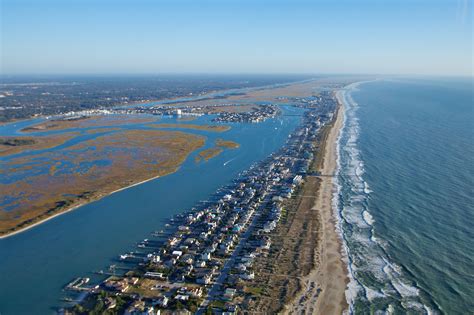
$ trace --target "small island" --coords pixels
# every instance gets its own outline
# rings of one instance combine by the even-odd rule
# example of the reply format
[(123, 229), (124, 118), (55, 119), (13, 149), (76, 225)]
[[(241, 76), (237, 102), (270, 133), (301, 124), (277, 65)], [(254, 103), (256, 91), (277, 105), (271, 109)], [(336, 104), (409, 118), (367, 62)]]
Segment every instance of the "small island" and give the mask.
[(240, 147), (240, 144), (237, 143), (233, 141), (221, 139), (217, 139), (215, 143), (216, 143), (216, 146), (225, 148), (230, 149), (235, 149)]
[(172, 128), (187, 129), (198, 130), (214, 132), (224, 132), (230, 130), (231, 128), (230, 126), (222, 125), (208, 125), (186, 124), (178, 124), (168, 123), (165, 123), (161, 124), (152, 124), (148, 125), (151, 127), (158, 128)]
[(198, 154), (195, 158), (195, 161), (198, 162), (203, 161), (201, 160), (207, 161), (217, 156), (222, 153), (225, 149), (235, 149), (240, 147), (241, 146), (237, 143), (229, 140), (219, 139), (221, 138), (215, 140), (215, 146), (201, 151)]
[(198, 153), (198, 154), (195, 158), (196, 162), (200, 162), (202, 160), (207, 161), (212, 158), (217, 156), (218, 155), (223, 152), (223, 149), (222, 149), (218, 147), (211, 147), (213, 148), (206, 149)]

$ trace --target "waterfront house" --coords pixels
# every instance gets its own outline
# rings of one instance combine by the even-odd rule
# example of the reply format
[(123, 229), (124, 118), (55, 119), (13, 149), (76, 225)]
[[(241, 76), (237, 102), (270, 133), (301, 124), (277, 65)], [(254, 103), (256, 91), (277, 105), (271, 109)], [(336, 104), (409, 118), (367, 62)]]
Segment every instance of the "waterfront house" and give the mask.
[(176, 257), (174, 258), (179, 258), (183, 253), (184, 252), (176, 250), (172, 252), (172, 256)]
[(206, 285), (210, 283), (212, 278), (212, 275), (210, 274), (205, 274), (205, 275), (199, 278), (198, 278), (196, 282), (199, 284), (204, 284)]
[(236, 292), (236, 289), (232, 288), (227, 288), (224, 293), (224, 300), (229, 301), (231, 301), (233, 298)]
[(204, 261), (208, 261), (211, 260), (211, 253), (209, 252), (205, 252), (201, 255), (201, 259)]

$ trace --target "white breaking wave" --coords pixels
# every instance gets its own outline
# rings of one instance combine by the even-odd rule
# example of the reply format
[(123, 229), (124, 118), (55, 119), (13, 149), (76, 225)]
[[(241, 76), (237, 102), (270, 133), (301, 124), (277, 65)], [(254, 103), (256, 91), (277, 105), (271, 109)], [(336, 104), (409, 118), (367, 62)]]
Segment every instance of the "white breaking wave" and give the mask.
[(390, 304), (387, 309), (387, 313), (391, 315), (392, 314), (394, 314), (395, 310), (394, 311), (394, 306), (391, 304)]
[(398, 265), (388, 262), (390, 261), (385, 260), (386, 264), (383, 269), (384, 273), (392, 280), (392, 284), (397, 292), (403, 297), (414, 297), (419, 295), (419, 289), (413, 286), (409, 283), (403, 281), (401, 273), (401, 269)]
[(376, 298), (381, 298), (385, 297), (385, 294), (382, 292), (378, 290), (375, 290), (370, 288), (366, 288), (365, 290), (366, 292), (366, 296), (369, 301), (371, 301), (375, 299)]
[(375, 313), (393, 313), (395, 309), (391, 302), (394, 298), (398, 300), (405, 309), (420, 311), (429, 314), (431, 310), (422, 304), (419, 298), (419, 289), (404, 277), (401, 268), (390, 261), (385, 253), (386, 243), (374, 235), (374, 219), (368, 208), (369, 195), (373, 192), (363, 177), (365, 172), (364, 163), (361, 159), (358, 141), (360, 132), (359, 121), (356, 115), (358, 105), (352, 98), (350, 94), (363, 82), (359, 82), (337, 92), (337, 98), (344, 106), (344, 122), (337, 141), (337, 168), (333, 191), (333, 199), (334, 215), (337, 220), (336, 228), (343, 241), (343, 256), (348, 265), (349, 275), (349, 283), (346, 290), (346, 298), (349, 305), (348, 313), (354, 313), (354, 302), (361, 298), (370, 303), (376, 299), (378, 306), (383, 299), (387, 299), (387, 304)]
[[(349, 281), (345, 293), (346, 298), (349, 308), (344, 314), (348, 312), (352, 314), (354, 302), (360, 291), (361, 287), (353, 276), (352, 265), (349, 259), (349, 250), (345, 241), (342, 228), (342, 220), (341, 213), (339, 210), (339, 198), (341, 189), (341, 185), (339, 183), (339, 177), (341, 169), (341, 153), (340, 155), (341, 146), (342, 130), (346, 124), (346, 116), (344, 113), (343, 118), (342, 127), (340, 132), (336, 141), (337, 163), (335, 172), (338, 176), (335, 177), (333, 183), (333, 197), (332, 199), (333, 213), (336, 220), (336, 230), (342, 242), (342, 257), (348, 268), (348, 275)], [(343, 95), (343, 91), (339, 91), (335, 94), (341, 104), (343, 103), (342, 99)]]
[(365, 221), (368, 224), (372, 226), (373, 225), (375, 221), (372, 216), (369, 212), (365, 210), (364, 212), (363, 210), (363, 217)]
[(369, 194), (373, 192), (374, 191), (370, 190), (369, 185), (368, 186), (367, 182), (364, 181), (364, 192), (367, 194)]

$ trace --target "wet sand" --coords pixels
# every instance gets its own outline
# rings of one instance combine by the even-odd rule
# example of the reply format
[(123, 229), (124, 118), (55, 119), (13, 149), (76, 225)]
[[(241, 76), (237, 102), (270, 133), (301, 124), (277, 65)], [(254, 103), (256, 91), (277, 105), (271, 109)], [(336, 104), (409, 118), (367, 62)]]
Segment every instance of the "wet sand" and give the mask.
[(312, 210), (317, 211), (321, 219), (320, 239), (320, 243), (317, 249), (315, 266), (317, 266), (307, 277), (303, 278), (301, 282), (303, 286), (302, 290), (296, 295), (291, 303), (285, 308), (285, 313), (292, 314), (342, 314), (348, 307), (345, 296), (345, 292), (348, 281), (346, 264), (341, 253), (342, 246), (339, 234), (336, 230), (336, 221), (334, 214), (332, 202), (333, 194), (333, 176), (337, 167), (337, 141), (340, 130), (343, 124), (343, 110), (342, 106), (338, 111), (337, 119), (329, 134), (325, 144), (325, 148), (323, 165), (321, 169), (321, 185), (318, 191), (318, 198)]

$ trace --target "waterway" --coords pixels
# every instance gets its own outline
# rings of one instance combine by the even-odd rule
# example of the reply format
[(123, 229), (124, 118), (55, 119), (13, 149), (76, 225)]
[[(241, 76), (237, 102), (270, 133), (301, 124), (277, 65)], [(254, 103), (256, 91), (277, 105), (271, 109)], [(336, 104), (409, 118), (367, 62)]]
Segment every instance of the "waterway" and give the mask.
[[(61, 305), (60, 298), (65, 294), (61, 291), (65, 285), (76, 277), (91, 276), (93, 271), (104, 270), (121, 254), (133, 250), (138, 242), (150, 236), (151, 232), (163, 228), (165, 220), (181, 212), (188, 210), (198, 202), (208, 198), (219, 188), (230, 183), (238, 174), (269, 155), (284, 144), (288, 136), (300, 122), (303, 110), (288, 106), (283, 106), (283, 115), (256, 124), (242, 123), (231, 124), (232, 129), (223, 133), (215, 133), (186, 130), (184, 131), (207, 135), (207, 147), (217, 138), (223, 138), (240, 143), (240, 148), (226, 151), (207, 162), (196, 163), (194, 158), (197, 152), (191, 154), (177, 172), (116, 193), (55, 218), (22, 233), (0, 240), (0, 314), (52, 314)], [(189, 123), (196, 124), (210, 123), (210, 117), (202, 117)], [(159, 122), (173, 122), (173, 118), (167, 118)], [(4, 130), (6, 134), (13, 131)]]

